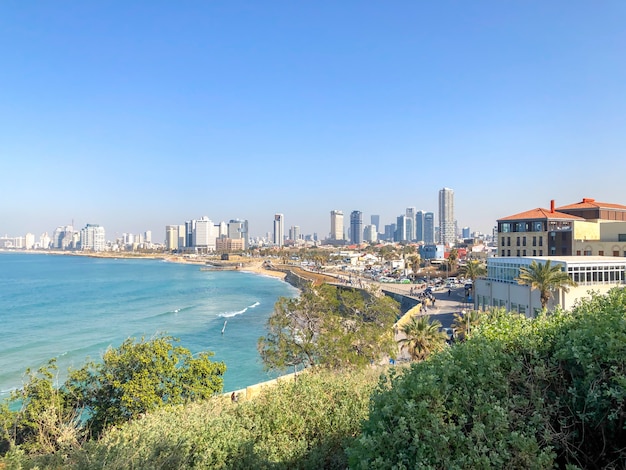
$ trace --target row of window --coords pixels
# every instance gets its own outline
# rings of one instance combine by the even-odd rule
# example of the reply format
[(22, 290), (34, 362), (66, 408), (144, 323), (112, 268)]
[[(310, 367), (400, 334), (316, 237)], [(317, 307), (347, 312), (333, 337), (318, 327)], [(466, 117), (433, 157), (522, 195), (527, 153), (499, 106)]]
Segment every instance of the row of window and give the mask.
[[(527, 250), (523, 249), (525, 250), (516, 250), (516, 254), (513, 256), (528, 256), (527, 251)], [(508, 257), (512, 256), (511, 254), (511, 250), (501, 250), (501, 257)], [(532, 256), (543, 256), (543, 250), (532, 250)], [(551, 247), (550, 251), (551, 255), (555, 255), (556, 250), (555, 247)]]
[[(532, 246), (543, 246), (543, 237), (539, 236), (540, 237), (534, 236), (532, 238)], [(520, 237), (518, 236), (516, 240), (516, 246), (527, 246), (527, 237), (525, 236)], [(511, 246), (511, 236), (505, 237), (503, 236), (501, 239), (501, 246)]]

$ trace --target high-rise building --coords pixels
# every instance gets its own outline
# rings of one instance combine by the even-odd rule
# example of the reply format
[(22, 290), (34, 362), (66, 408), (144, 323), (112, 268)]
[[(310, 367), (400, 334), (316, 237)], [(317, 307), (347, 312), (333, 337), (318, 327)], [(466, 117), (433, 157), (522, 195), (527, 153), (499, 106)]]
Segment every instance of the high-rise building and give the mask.
[(166, 250), (171, 251), (179, 249), (179, 225), (168, 225), (166, 227), (165, 246)]
[(205, 216), (200, 219), (195, 221), (195, 227), (193, 235), (193, 246), (196, 248), (205, 249), (208, 251), (215, 251), (216, 246), (217, 232), (215, 225), (208, 217)]
[(106, 246), (105, 237), (105, 231), (103, 227), (95, 224), (87, 224), (85, 228), (81, 229), (80, 236), (80, 244), (82, 250), (97, 251), (104, 251)]
[(344, 218), (342, 210), (332, 210), (330, 214), (331, 218), (330, 222), (331, 226), (330, 237), (334, 240), (344, 240)]
[(426, 212), (424, 215), (424, 223), (423, 227), (424, 231), (424, 240), (423, 240), (425, 244), (434, 244), (435, 240), (435, 233), (434, 212)]
[(301, 236), (300, 233), (300, 227), (298, 226), (291, 226), (289, 232), (289, 239), (295, 241), (299, 240)]
[(371, 225), (373, 225), (377, 228), (375, 229), (378, 233), (379, 232), (381, 231), (380, 220), (380, 216), (378, 215), (371, 215), (370, 220), (371, 218)]
[(364, 239), (367, 243), (368, 242), (372, 243), (377, 241), (377, 229), (375, 225), (371, 224), (372, 225), (366, 225), (364, 228)]
[(468, 227), (463, 227), (462, 232), (462, 238), (467, 239), (471, 238), (470, 237), (470, 228)]
[(397, 216), (396, 231), (394, 238), (394, 241), (398, 242), (407, 241), (407, 217), (404, 215)]
[(416, 211), (415, 207), (408, 207), (405, 212), (406, 218), (406, 241), (414, 241), (416, 238), (415, 222), (416, 216)]
[(275, 214), (274, 219), (274, 223), (273, 242), (275, 246), (282, 247), (284, 243), (284, 214)]
[(415, 217), (415, 241), (420, 242), (424, 241), (424, 218), (425, 212), (420, 210), (416, 212)]
[(454, 210), (454, 191), (449, 188), (444, 188), (439, 191), (439, 224), (440, 242), (444, 245), (452, 245), (456, 240)]
[(350, 240), (352, 244), (361, 244), (363, 241), (363, 231), (362, 212), (356, 210), (351, 213), (350, 220)]
[[(247, 249), (249, 244), (248, 237), (248, 220), (231, 219), (228, 224), (226, 229), (227, 233), (227, 238), (234, 240), (241, 239), (243, 240), (243, 249)], [(220, 229), (220, 236), (222, 235)]]

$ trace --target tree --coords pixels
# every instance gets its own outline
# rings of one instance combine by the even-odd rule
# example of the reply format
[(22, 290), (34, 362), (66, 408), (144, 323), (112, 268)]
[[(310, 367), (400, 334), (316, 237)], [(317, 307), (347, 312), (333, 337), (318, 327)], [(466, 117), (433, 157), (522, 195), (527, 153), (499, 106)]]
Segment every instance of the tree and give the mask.
[(413, 273), (413, 277), (417, 277), (416, 276), (420, 268), (421, 260), (421, 258), (419, 254), (413, 254), (409, 259), (409, 265)]
[(341, 290), (325, 284), (321, 286), (305, 288), (298, 299), (281, 298), (277, 303), (274, 312), (267, 321), (268, 334), (258, 340), (258, 348), (263, 361), (268, 369), (285, 369), (301, 365), (305, 367), (321, 365), (332, 368), (342, 368), (369, 364), (393, 353), (392, 327), (397, 318), (399, 309), (397, 302), (386, 296), (378, 296), (373, 293), (360, 290)]
[(464, 277), (472, 281), (472, 298), (475, 298), (474, 293), (474, 288), (475, 280), (480, 277), (485, 276), (487, 272), (485, 265), (481, 261), (477, 260), (469, 260), (465, 265), (460, 268), (460, 274)]
[(188, 349), (172, 345), (175, 339), (167, 336), (159, 336), (148, 341), (143, 338), (139, 341), (129, 338), (118, 348), (109, 348), (104, 354), (101, 362), (90, 362), (78, 370), (71, 371), (64, 387), (68, 402), (76, 409), (85, 411), (86, 423), (93, 433), (98, 433), (110, 426), (124, 422), (166, 405), (174, 405), (207, 398), (222, 391), (223, 383), (223, 375), (226, 370), (224, 363), (209, 361), (213, 353), (205, 352), (193, 356)]
[(540, 299), (543, 310), (546, 310), (549, 301), (554, 291), (560, 289), (567, 293), (570, 287), (578, 286), (565, 271), (564, 273), (560, 264), (552, 265), (550, 259), (543, 263), (539, 263), (534, 259), (528, 267), (521, 267), (519, 276), (516, 279), (519, 285), (526, 285), (538, 290), (540, 294)]
[(399, 341), (402, 349), (406, 348), (412, 359), (423, 360), (432, 353), (441, 350), (445, 347), (447, 336), (441, 330), (442, 324), (437, 319), (431, 322), (429, 315), (423, 316), (414, 316), (407, 324), (402, 327), (402, 332), (407, 336)]
[(472, 331), (479, 323), (481, 319), (482, 315), (480, 311), (474, 310), (470, 310), (468, 311), (464, 311), (461, 313), (455, 313), (452, 325), (455, 335), (459, 338), (464, 339), (468, 338)]
[(456, 267), (458, 262), (459, 256), (458, 251), (456, 248), (452, 248), (449, 253), (448, 256), (447, 262), (449, 269), (449, 273), (451, 273), (456, 270)]

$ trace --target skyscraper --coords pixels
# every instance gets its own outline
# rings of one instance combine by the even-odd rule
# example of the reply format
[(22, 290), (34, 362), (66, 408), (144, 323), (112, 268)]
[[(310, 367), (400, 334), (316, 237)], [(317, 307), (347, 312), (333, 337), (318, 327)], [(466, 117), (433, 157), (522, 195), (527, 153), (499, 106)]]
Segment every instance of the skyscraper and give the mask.
[(330, 214), (331, 214), (331, 231), (330, 235), (331, 239), (336, 240), (344, 240), (344, 225), (343, 218), (344, 218), (342, 210), (332, 210)]
[(406, 218), (406, 241), (413, 241), (416, 239), (415, 230), (415, 217), (416, 211), (415, 207), (408, 207), (405, 212)]
[(440, 242), (444, 245), (452, 245), (456, 240), (454, 210), (454, 191), (449, 188), (444, 188), (439, 191), (439, 224)]
[(426, 212), (424, 215), (424, 244), (434, 244), (435, 240), (435, 234), (434, 213), (432, 212)]
[(362, 211), (352, 211), (350, 218), (350, 239), (352, 244), (361, 244), (363, 241), (363, 232)]
[(416, 212), (415, 219), (415, 241), (419, 242), (424, 241), (424, 218), (425, 212), (420, 210)]
[(379, 232), (381, 232), (380, 220), (380, 216), (378, 215), (371, 215), (371, 225), (373, 225), (376, 227), (376, 231)]
[(275, 246), (282, 247), (284, 243), (284, 214), (275, 214), (274, 219), (274, 225), (273, 242)]
[(394, 241), (398, 242), (407, 241), (407, 218), (404, 214), (397, 217), (396, 231)]

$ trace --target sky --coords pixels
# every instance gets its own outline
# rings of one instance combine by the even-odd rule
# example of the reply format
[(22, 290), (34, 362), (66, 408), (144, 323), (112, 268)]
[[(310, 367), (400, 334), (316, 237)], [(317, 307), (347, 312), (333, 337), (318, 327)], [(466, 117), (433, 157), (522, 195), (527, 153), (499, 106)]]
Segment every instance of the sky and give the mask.
[(626, 206), (626, 1), (348, 1), (67, 1), (0, 1), (0, 236), (40, 235), (72, 222), (78, 230), (88, 223), (103, 225), (109, 238), (151, 230), (154, 242), (165, 238), (165, 226), (207, 216), (216, 223), (236, 218), (249, 220), (250, 236), (260, 236), (273, 230), (274, 213), (284, 213), (286, 229), (297, 224), (303, 234), (329, 235), (331, 210), (343, 210), (346, 225), (351, 211), (360, 210), (367, 225), (372, 214), (380, 214), (381, 226), (395, 222), (408, 206), (437, 214), (439, 189), (453, 188), (457, 226), (489, 234), (497, 219), (538, 207), (575, 203), (585, 197)]

